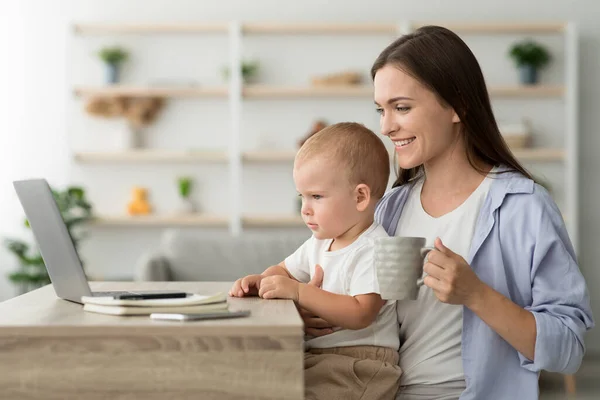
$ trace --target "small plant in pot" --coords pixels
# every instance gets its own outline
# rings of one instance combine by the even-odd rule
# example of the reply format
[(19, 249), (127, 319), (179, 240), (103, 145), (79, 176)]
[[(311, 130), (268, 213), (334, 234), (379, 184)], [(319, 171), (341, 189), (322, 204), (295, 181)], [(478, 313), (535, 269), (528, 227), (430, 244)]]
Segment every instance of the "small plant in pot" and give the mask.
[(550, 62), (551, 57), (547, 49), (543, 46), (531, 40), (525, 40), (514, 44), (510, 49), (509, 54), (514, 61), (520, 72), (520, 79), (522, 84), (536, 84), (538, 81), (538, 70), (546, 66)]
[(99, 55), (102, 61), (104, 61), (106, 66), (106, 84), (115, 84), (119, 82), (120, 78), (120, 71), (122, 63), (127, 60), (128, 56), (127, 51), (120, 47), (105, 47), (100, 50)]
[[(259, 65), (258, 61), (243, 61), (241, 67), (241, 72), (243, 83), (253, 83), (255, 80), (259, 69)], [(225, 79), (229, 79), (230, 73), (229, 67), (224, 67), (222, 71)]]
[(181, 203), (180, 212), (185, 213), (192, 213), (196, 211), (196, 208), (194, 204), (191, 199), (191, 191), (193, 186), (193, 182), (192, 178), (188, 177), (180, 177), (177, 181)]

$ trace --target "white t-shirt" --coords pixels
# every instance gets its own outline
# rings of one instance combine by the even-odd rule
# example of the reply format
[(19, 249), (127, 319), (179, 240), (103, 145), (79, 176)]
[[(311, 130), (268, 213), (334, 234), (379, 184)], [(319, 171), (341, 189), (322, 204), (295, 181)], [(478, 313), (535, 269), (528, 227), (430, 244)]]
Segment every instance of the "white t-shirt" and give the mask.
[[(402, 344), (399, 351), (400, 359), (399, 365), (403, 371), (401, 386), (424, 384), (428, 385), (464, 381), (464, 374), (461, 355), (462, 316), (462, 306), (445, 304), (438, 300), (432, 289), (422, 285), (416, 301), (397, 301), (397, 309), (400, 326), (400, 339)], [(440, 237), (445, 246), (454, 252), (467, 259), (480, 210), (489, 190), (492, 178), (488, 175), (474, 192), (456, 209), (438, 218), (431, 217), (423, 208), (420, 197), (424, 179), (417, 182), (409, 195), (397, 227), (395, 236), (413, 236), (426, 238), (426, 246), (433, 246), (436, 237)]]
[[(351, 244), (339, 250), (329, 251), (333, 239), (321, 240), (311, 237), (291, 255), (285, 259), (285, 265), (290, 274), (298, 280), (305, 283), (309, 282), (314, 273), (317, 264), (323, 268), (324, 274), (322, 289), (337, 294), (352, 296), (373, 293), (380, 293), (379, 286), (374, 265), (374, 238), (388, 236), (383, 227), (378, 224), (374, 223)], [(331, 334), (320, 337), (311, 338), (306, 341), (307, 348), (326, 348), (365, 345), (387, 347), (395, 350), (399, 348), (399, 334), (395, 301), (388, 301), (381, 309), (375, 321), (366, 328), (358, 330), (341, 329)]]

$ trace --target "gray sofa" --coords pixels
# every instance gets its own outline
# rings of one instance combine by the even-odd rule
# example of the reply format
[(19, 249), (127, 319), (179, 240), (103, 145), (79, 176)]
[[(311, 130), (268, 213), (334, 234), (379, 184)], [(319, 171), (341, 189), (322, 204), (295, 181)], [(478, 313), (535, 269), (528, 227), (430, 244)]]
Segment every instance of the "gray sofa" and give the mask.
[(135, 272), (135, 281), (233, 281), (245, 275), (262, 272), (266, 268), (282, 261), (310, 237), (310, 231), (306, 230), (281, 233), (263, 232), (243, 234), (235, 237), (225, 233), (201, 234), (181, 229), (170, 229), (163, 233), (159, 247), (155, 250), (142, 255), (138, 261)]

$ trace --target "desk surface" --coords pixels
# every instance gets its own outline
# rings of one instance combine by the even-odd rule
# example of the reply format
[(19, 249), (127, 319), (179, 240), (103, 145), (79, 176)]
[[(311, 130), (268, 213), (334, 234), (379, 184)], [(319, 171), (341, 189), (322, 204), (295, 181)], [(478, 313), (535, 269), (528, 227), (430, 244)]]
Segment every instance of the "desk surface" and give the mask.
[[(81, 305), (58, 299), (51, 285), (0, 303), (0, 389), (3, 398), (18, 399), (44, 398), (50, 400), (80, 399), (103, 400), (107, 398), (161, 400), (166, 398), (215, 400), (236, 399), (303, 400), (303, 341), (302, 322), (292, 300), (264, 300), (257, 298), (229, 298), (230, 309), (251, 309), (252, 315), (247, 318), (185, 322), (155, 321), (146, 316), (114, 316), (84, 312)], [(92, 290), (149, 290), (168, 289), (207, 294), (229, 290), (231, 283), (163, 282), (92, 282)]]
[[(152, 320), (147, 316), (116, 316), (84, 312), (81, 305), (57, 298), (51, 284), (42, 288), (0, 303), (0, 336), (5, 335), (23, 334), (34, 335), (39, 332), (45, 336), (54, 335), (87, 334), (121, 334), (126, 330), (128, 334), (141, 335), (168, 334), (172, 331), (176, 331), (177, 335), (191, 334), (196, 335), (218, 335), (239, 333), (240, 329), (244, 331), (244, 335), (296, 335), (302, 332), (302, 321), (293, 303), (287, 300), (264, 300), (256, 297), (246, 298), (227, 298), (231, 310), (246, 309), (251, 310), (251, 316), (246, 318), (182, 322)], [(128, 290), (181, 290), (202, 294), (211, 294), (219, 291), (228, 292), (232, 283), (216, 282), (90, 282), (93, 291)]]

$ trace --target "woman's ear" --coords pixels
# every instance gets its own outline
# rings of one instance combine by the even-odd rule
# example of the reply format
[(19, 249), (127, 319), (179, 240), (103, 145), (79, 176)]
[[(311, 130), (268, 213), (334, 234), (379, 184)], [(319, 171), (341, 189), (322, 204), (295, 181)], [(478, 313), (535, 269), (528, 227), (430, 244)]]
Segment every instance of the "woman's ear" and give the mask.
[(453, 115), (452, 116), (452, 122), (455, 123), (459, 123), (461, 122), (460, 118), (456, 112), (455, 110), (452, 110)]
[(358, 184), (355, 189), (355, 194), (356, 204), (357, 210), (361, 212), (367, 209), (370, 203), (371, 195), (371, 191), (369, 187), (365, 184)]

